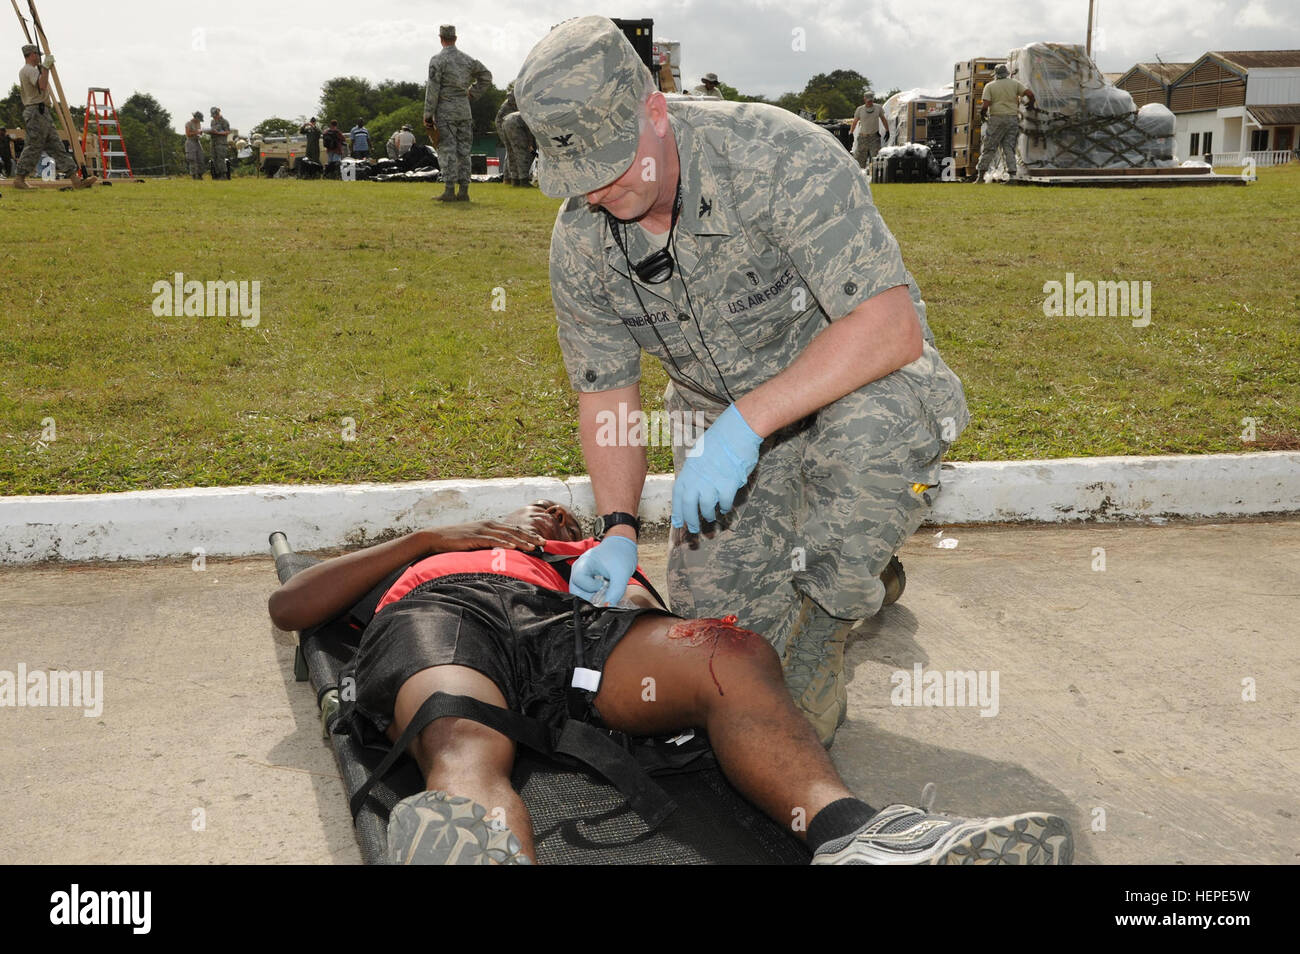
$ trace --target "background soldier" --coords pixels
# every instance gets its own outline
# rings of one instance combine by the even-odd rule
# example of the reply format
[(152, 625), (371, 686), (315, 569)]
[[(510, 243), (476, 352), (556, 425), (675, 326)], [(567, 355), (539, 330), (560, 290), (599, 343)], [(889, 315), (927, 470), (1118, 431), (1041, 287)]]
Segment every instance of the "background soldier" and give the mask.
[(985, 86), (981, 99), (980, 110), (981, 120), (987, 123), (974, 181), (979, 183), (998, 153), (1002, 151), (1009, 176), (1015, 178), (1018, 174), (1018, 162), (1016, 156), (1016, 145), (1019, 132), (1019, 100), (1024, 95), (1032, 106), (1036, 96), (1028, 87), (1009, 76), (1009, 69), (1004, 63), (995, 66), (995, 80)]
[(496, 127), (505, 147), (507, 156), (506, 167), (503, 177), (505, 182), (512, 186), (528, 187), (531, 183), (530, 168), (532, 154), (536, 147), (532, 135), (517, 106), (514, 92), (510, 91), (499, 110), (495, 120)]
[(13, 163), (11, 141), (6, 127), (0, 124), (0, 172), (7, 177), (13, 174)]
[(185, 133), (186, 137), (185, 152), (187, 164), (191, 177), (195, 180), (202, 180), (205, 158), (200, 139), (202, 131), (202, 111), (195, 111), (190, 121), (185, 124)]
[(212, 118), (210, 128), (206, 131), (211, 135), (212, 143), (212, 151), (213, 179), (229, 179), (227, 160), (228, 148), (227, 144), (229, 132), (231, 128), (229, 122), (223, 117), (219, 108), (214, 106), (209, 110)]
[[(24, 148), (16, 163), (14, 185), (18, 189), (31, 189), (25, 178), (33, 172), (44, 150), (53, 158), (58, 173), (70, 175), (77, 170), (76, 162), (63, 143), (52, 121), (49, 88), (49, 71), (55, 62), (53, 56), (47, 54), (42, 60), (39, 48), (31, 43), (21, 47), (25, 62), (18, 75), (22, 101), (25, 138)], [(88, 187), (96, 183), (99, 178), (91, 176), (76, 183), (78, 188)]]
[(850, 137), (861, 126), (854, 148), (853, 155), (861, 168), (867, 168), (872, 158), (880, 152), (881, 138), (878, 125), (884, 123), (885, 135), (889, 136), (889, 124), (881, 107), (874, 103), (874, 92), (868, 89), (863, 96), (863, 105), (856, 109), (850, 128)]
[(315, 162), (323, 162), (320, 149), (321, 144), (322, 130), (313, 115), (308, 123), (300, 127), (299, 133), (306, 136), (305, 156)]
[(415, 144), (415, 137), (409, 124), (404, 124), (399, 130), (394, 132), (387, 142), (387, 157), (393, 160), (399, 160), (404, 157)]
[(692, 95), (699, 97), (722, 100), (724, 98), (719, 88), (720, 82), (715, 72), (708, 72), (701, 79), (701, 84), (691, 90)]
[[(469, 201), (470, 159), (473, 136), (473, 123), (470, 101), (490, 89), (492, 81), (491, 74), (482, 63), (460, 51), (456, 46), (456, 33), (454, 25), (442, 25), (439, 29), (442, 50), (430, 59), (424, 113), (424, 124), (437, 150), (445, 188), (444, 193), (436, 198), (440, 201)], [(459, 194), (453, 190), (459, 183)]]
[(516, 81), (516, 97), (542, 152), (538, 184), (548, 196), (569, 197), (556, 218), (551, 244), (550, 281), (565, 368), (578, 395), (580, 434), (605, 539), (574, 563), (570, 586), (577, 595), (617, 602), (636, 559), (637, 514), (646, 472), (645, 446), (610, 439), (600, 422), (640, 413), (641, 351), (658, 356), (670, 380), (663, 403), (671, 419), (707, 423), (703, 435), (674, 433), (673, 533), (668, 575), (673, 612), (690, 617), (738, 616), (741, 625), (765, 634), (783, 653), (787, 688), (828, 746), (848, 707), (843, 655), (847, 637), (886, 602), (895, 554), (921, 522), (940, 482), (942, 455), (969, 420), (961, 383), (940, 357), (925, 318), (925, 305), (855, 163), (836, 141), (783, 109), (765, 104), (665, 100), (622, 32), (604, 17), (586, 17), (561, 24), (531, 51)]

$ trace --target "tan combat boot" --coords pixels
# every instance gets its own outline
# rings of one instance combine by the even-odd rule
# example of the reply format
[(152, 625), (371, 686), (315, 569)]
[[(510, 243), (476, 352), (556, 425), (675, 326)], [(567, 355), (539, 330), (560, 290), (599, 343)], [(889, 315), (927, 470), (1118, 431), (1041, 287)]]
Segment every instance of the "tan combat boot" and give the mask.
[(891, 605), (899, 599), (905, 590), (906, 578), (903, 565), (895, 554), (890, 560), (884, 572), (880, 575), (880, 579), (885, 588), (885, 594), (882, 607)]
[(26, 180), (26, 176), (18, 175), (14, 179), (14, 188), (19, 189), (31, 190), (33, 187), (27, 184)]
[(836, 731), (847, 716), (847, 683), (844, 673), (844, 653), (848, 635), (858, 621), (828, 616), (813, 600), (805, 596), (787, 640), (782, 662), (787, 688), (796, 705), (810, 721), (824, 747), (830, 748)]

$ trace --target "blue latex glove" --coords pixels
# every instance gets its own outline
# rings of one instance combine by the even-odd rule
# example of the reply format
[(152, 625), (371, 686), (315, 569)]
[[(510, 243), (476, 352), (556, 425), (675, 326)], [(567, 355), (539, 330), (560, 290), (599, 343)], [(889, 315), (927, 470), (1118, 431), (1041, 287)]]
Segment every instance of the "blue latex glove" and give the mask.
[(630, 578), (636, 569), (638, 548), (636, 542), (623, 535), (610, 535), (595, 547), (582, 554), (573, 564), (570, 575), (569, 592), (594, 603), (600, 595), (599, 606), (615, 605), (623, 598)]
[(744, 486), (757, 463), (762, 439), (752, 430), (733, 403), (696, 442), (676, 479), (673, 490), (672, 527), (686, 526), (691, 533), (700, 532), (700, 518), (709, 521), (717, 520), (718, 512), (725, 513), (731, 511), (736, 493)]

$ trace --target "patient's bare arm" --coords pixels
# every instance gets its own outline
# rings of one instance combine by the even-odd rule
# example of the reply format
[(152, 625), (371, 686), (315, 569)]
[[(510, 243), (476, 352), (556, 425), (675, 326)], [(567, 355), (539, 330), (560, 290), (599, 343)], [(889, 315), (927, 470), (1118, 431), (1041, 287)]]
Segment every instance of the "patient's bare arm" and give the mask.
[(657, 601), (642, 587), (638, 585), (630, 584), (626, 592), (625, 599), (638, 607), (658, 609), (663, 609)]
[(480, 521), (432, 529), (415, 531), (396, 539), (324, 561), (295, 575), (270, 596), (268, 608), (273, 624), (284, 630), (299, 630), (329, 620), (352, 605), (393, 571), (409, 563), (437, 553), (501, 547), (528, 551), (542, 545), (544, 539), (536, 532), (498, 521)]

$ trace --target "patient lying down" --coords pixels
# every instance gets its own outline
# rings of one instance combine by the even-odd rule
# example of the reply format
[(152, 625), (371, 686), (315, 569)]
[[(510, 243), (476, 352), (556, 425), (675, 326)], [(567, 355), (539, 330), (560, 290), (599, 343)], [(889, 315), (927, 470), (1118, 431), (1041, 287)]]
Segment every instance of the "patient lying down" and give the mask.
[[(356, 715), (394, 742), (433, 693), (464, 696), (556, 725), (572, 714), (565, 701), (576, 681), (586, 692), (585, 722), (635, 736), (669, 736), (691, 728), (706, 736), (727, 779), (746, 799), (808, 845), (814, 864), (1070, 863), (1073, 845), (1067, 824), (1055, 815), (1033, 812), (998, 818), (960, 818), (899, 804), (877, 810), (856, 797), (841, 780), (812, 728), (787, 695), (778, 656), (762, 636), (744, 629), (735, 619), (685, 620), (669, 614), (633, 576), (623, 606), (601, 608), (569, 593), (564, 574), (568, 562), (595, 544), (565, 507), (543, 500), (499, 519), (424, 530), (317, 564), (295, 575), (270, 596), (269, 616), (281, 629), (298, 630), (335, 618), (405, 565), (412, 564), (386, 592), (364, 633), (355, 663)], [(447, 716), (425, 725), (408, 748), (423, 774), (426, 790), (399, 803), (389, 817), (389, 853), (394, 862), (431, 864), (534, 863), (536, 856), (531, 819), (510, 781), (517, 745), (510, 737), (473, 719)], [(575, 658), (575, 626), (580, 628), (583, 659)]]

